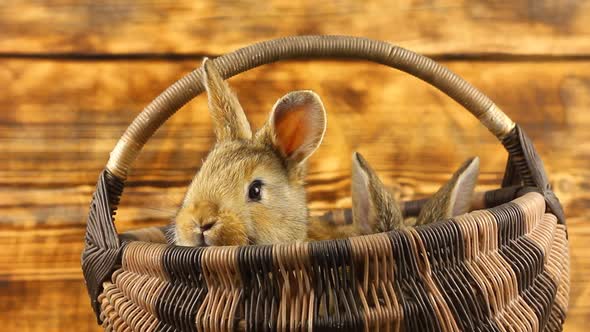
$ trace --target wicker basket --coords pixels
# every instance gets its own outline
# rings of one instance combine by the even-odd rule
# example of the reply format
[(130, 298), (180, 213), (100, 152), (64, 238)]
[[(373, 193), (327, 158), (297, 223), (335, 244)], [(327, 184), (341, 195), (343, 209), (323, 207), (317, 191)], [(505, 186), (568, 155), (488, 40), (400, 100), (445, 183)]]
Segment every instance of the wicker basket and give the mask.
[[(115, 147), (101, 175), (90, 207), (82, 266), (90, 298), (98, 320), (106, 330), (126, 331), (185, 330), (211, 331), (234, 330), (373, 330), (448, 331), (463, 330), (518, 331), (561, 330), (567, 309), (569, 289), (569, 260), (566, 228), (563, 211), (548, 182), (543, 165), (524, 131), (507, 117), (491, 100), (455, 74), (430, 59), (384, 42), (344, 36), (302, 36), (277, 39), (250, 46), (214, 59), (224, 79), (261, 65), (284, 59), (325, 57), (369, 60), (407, 72), (435, 86), (469, 110), (497, 137), (510, 153), (502, 186), (481, 196), (481, 210), (426, 226), (341, 240), (260, 246), (191, 248), (163, 244), (159, 229), (139, 231), (130, 236), (118, 236), (114, 223), (114, 216), (129, 168), (145, 143), (164, 122), (182, 106), (203, 91), (201, 69), (195, 70), (175, 83), (154, 100), (131, 124)], [(419, 211), (422, 200), (403, 204), (408, 214)]]

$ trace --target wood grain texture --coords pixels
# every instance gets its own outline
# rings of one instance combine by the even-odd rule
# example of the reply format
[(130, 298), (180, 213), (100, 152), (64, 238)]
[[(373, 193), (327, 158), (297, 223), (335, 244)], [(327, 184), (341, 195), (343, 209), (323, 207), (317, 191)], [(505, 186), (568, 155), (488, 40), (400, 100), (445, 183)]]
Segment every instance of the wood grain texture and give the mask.
[[(9, 290), (1, 293), (0, 303), (26, 302), (31, 304), (0, 311), (21, 319), (10, 328), (32, 330), (43, 326), (51, 330), (60, 330), (71, 320), (83, 331), (94, 324), (83, 286), (79, 264), (87, 208), (98, 174), (120, 134), (140, 109), (169, 84), (198, 64), (194, 61), (96, 61), (90, 62), (6, 59), (0, 61), (0, 80), (6, 88), (0, 96), (0, 263), (0, 284)], [(355, 149), (363, 153), (388, 185), (399, 186), (405, 198), (419, 197), (435, 191), (464, 159), (471, 155), (479, 155), (482, 161), (479, 189), (489, 189), (498, 186), (506, 156), (500, 144), (470, 115), (442, 93), (405, 74), (367, 63), (322, 61), (281, 63), (254, 70), (230, 80), (256, 128), (262, 124), (275, 100), (291, 89), (311, 88), (321, 95), (328, 111), (328, 130), (326, 140), (311, 161), (308, 190), (314, 214), (330, 208), (350, 206), (349, 192), (350, 156)], [(590, 63), (585, 61), (523, 63), (484, 61), (477, 62), (447, 61), (446, 65), (484, 91), (530, 134), (544, 160), (557, 194), (564, 205), (569, 219), (572, 254), (572, 308), (568, 325), (570, 332), (582, 328), (589, 317), (590, 256), (586, 254), (590, 231), (588, 227), (590, 194), (589, 147)], [(199, 97), (174, 116), (147, 145), (132, 171), (121, 203), (118, 224), (120, 230), (163, 223), (172, 215), (187, 185), (212, 143), (212, 133), (203, 98)], [(64, 313), (49, 304), (53, 301), (77, 304)]]
[(366, 1), (344, 0), (317, 1), (313, 0), (293, 1), (274, 0), (270, 1), (136, 1), (124, 0), (90, 1), (42, 1), (0, 4), (0, 53), (17, 54), (221, 54), (254, 42), (289, 35), (316, 34), (349, 34), (390, 41), (418, 52), (434, 55), (461, 54), (489, 54), (500, 53), (525, 55), (565, 55), (569, 56), (590, 55), (590, 3), (582, 0), (556, 1), (552, 0), (480, 1), (428, 1), (410, 0), (390, 1), (374, 0)]
[[(326, 139), (311, 161), (309, 181), (311, 207), (319, 210), (349, 202), (350, 156), (354, 150), (362, 152), (389, 184), (400, 182), (407, 197), (433, 192), (463, 160), (472, 155), (481, 155), (483, 172), (480, 183), (488, 188), (497, 184), (507, 155), (493, 136), (457, 104), (433, 88), (407, 75), (378, 66), (359, 62), (342, 63), (326, 62), (294, 62), (274, 65), (251, 71), (231, 81), (255, 127), (262, 124), (275, 100), (291, 89), (312, 88), (321, 95), (328, 111), (328, 129)], [(0, 113), (0, 140), (9, 143), (0, 145), (0, 154), (7, 157), (0, 175), (0, 184), (10, 189), (0, 193), (3, 208), (2, 225), (14, 227), (84, 225), (86, 206), (97, 177), (117, 139), (139, 110), (171, 82), (193, 67), (195, 63), (143, 62), (66, 63), (50, 61), (5, 60), (0, 62), (8, 82), (12, 73), (19, 73), (19, 79), (8, 85), (9, 93), (0, 102), (12, 111)], [(590, 61), (513, 63), (495, 62), (450, 62), (444, 63), (487, 93), (519, 123), (525, 128), (547, 161), (547, 167), (554, 180), (559, 180), (557, 192), (565, 204), (587, 204), (587, 196), (579, 202), (567, 194), (588, 185), (588, 147), (584, 144), (590, 136), (584, 109), (588, 104), (587, 95), (590, 90)], [(120, 218), (131, 222), (156, 218), (156, 211), (145, 209), (156, 208), (171, 212), (182, 197), (183, 191), (212, 144), (212, 131), (202, 95), (175, 115), (147, 145), (132, 171), (121, 206)], [(61, 85), (39, 86), (53, 81), (69, 82)], [(55, 204), (61, 207), (55, 214)]]
[(59, 280), (0, 281), (0, 319), (3, 331), (43, 331), (50, 332), (73, 331), (102, 331), (91, 309), (89, 309), (88, 296), (82, 279), (70, 280)]
[[(590, 111), (590, 2), (579, 0), (557, 1), (466, 1), (374, 0), (230, 2), (224, 1), (53, 1), (0, 3), (0, 221), (0, 321), (3, 331), (98, 331), (79, 268), (87, 209), (99, 173), (119, 136), (139, 111), (167, 86), (200, 64), (203, 55), (218, 55), (258, 41), (289, 35), (314, 34), (347, 34), (385, 40), (434, 57), (487, 94), (528, 132), (543, 158), (552, 183), (568, 217), (572, 280), (570, 309), (565, 331), (586, 331), (590, 314)], [(311, 160), (308, 190), (313, 215), (332, 208), (350, 206), (350, 160), (352, 151), (361, 151), (388, 185), (400, 188), (403, 198), (418, 198), (435, 191), (468, 156), (480, 155), (482, 171), (477, 189), (490, 189), (498, 186), (507, 155), (494, 137), (449, 97), (406, 74), (363, 62), (293, 61), (261, 67), (230, 80), (255, 127), (261, 126), (275, 100), (292, 89), (312, 89), (320, 94), (328, 111), (328, 134), (322, 146)], [(163, 224), (173, 215), (186, 187), (214, 140), (203, 97), (199, 97), (178, 113), (151, 139), (131, 171), (116, 222), (119, 230)]]

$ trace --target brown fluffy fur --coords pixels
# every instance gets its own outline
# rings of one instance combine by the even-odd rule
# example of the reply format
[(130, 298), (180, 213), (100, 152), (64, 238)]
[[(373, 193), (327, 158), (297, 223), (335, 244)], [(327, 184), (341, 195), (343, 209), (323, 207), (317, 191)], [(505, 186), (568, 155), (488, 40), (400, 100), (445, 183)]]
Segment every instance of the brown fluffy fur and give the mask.
[(307, 240), (315, 241), (324, 240), (340, 239), (345, 238), (356, 236), (361, 234), (360, 230), (356, 226), (355, 224), (349, 225), (335, 225), (324, 220), (320, 218), (311, 218), (308, 225), (307, 234)]
[(397, 202), (381, 181), (377, 175), (360, 153), (353, 154), (352, 185), (353, 219), (355, 223), (364, 234), (369, 234), (375, 232), (385, 232), (394, 229), (400, 228), (403, 224), (403, 219), (401, 210)]
[(399, 204), (379, 179), (375, 172), (360, 154), (355, 153), (353, 157), (353, 180), (352, 185), (353, 221), (359, 231), (364, 234), (388, 231), (409, 226), (425, 224), (446, 219), (468, 212), (476, 183), (479, 170), (479, 157), (472, 158), (463, 163), (448, 182), (439, 189), (423, 206), (417, 218), (403, 218)]
[[(190, 185), (175, 219), (174, 232), (174, 242), (179, 245), (192, 246), (268, 244), (301, 240), (307, 238), (308, 212), (304, 187), (304, 179), (306, 172), (306, 160), (319, 145), (324, 134), (326, 125), (324, 108), (318, 96), (310, 91), (291, 92), (276, 103), (266, 124), (253, 136), (241, 106), (211, 61), (205, 60), (204, 65), (206, 75), (204, 82), (208, 92), (209, 104), (217, 141)], [(263, 181), (261, 201), (249, 201), (248, 189), (253, 180)]]
[(415, 224), (419, 225), (450, 218), (468, 212), (479, 172), (479, 157), (466, 160), (453, 175), (450, 180), (446, 183), (425, 203), (416, 219)]

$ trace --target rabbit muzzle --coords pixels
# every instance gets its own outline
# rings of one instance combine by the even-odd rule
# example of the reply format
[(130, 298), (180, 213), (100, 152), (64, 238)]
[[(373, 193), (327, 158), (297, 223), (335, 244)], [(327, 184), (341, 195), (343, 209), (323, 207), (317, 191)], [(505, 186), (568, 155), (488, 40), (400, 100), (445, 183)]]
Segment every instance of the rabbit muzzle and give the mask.
[(180, 233), (186, 236), (179, 236), (179, 244), (183, 245), (198, 246), (246, 245), (250, 242), (249, 241), (244, 222), (240, 218), (230, 211), (223, 211), (216, 203), (209, 201), (199, 201), (191, 209), (187, 209), (177, 217), (177, 227), (183, 228), (188, 227), (190, 229), (182, 229)]

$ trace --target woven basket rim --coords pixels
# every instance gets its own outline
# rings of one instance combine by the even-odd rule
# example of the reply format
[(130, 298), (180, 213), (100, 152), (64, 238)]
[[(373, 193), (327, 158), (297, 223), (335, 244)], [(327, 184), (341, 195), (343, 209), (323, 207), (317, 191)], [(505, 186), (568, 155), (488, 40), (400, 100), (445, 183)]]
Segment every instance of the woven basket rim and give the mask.
[[(554, 214), (561, 224), (566, 223), (563, 210), (549, 183), (542, 161), (524, 130), (516, 124), (484, 94), (454, 73), (431, 59), (386, 42), (357, 37), (343, 36), (292, 36), (261, 42), (221, 56), (212, 60), (225, 79), (255, 67), (285, 59), (314, 58), (362, 59), (382, 64), (401, 70), (430, 84), (452, 98), (478, 118), (501, 142), (508, 152), (509, 156), (502, 186), (521, 185), (534, 187), (539, 193), (526, 193), (524, 197), (543, 197), (546, 211)], [(82, 255), (82, 267), (88, 290), (97, 318), (101, 322), (101, 304), (98, 297), (102, 294), (103, 282), (110, 280), (113, 272), (121, 262), (127, 244), (121, 241), (115, 227), (114, 218), (125, 183), (127, 173), (144, 145), (160, 126), (180, 108), (204, 90), (201, 82), (202, 68), (191, 72), (173, 84), (154, 100), (134, 119), (112, 151), (108, 163), (99, 178), (88, 216), (84, 251)], [(200, 251), (223, 250), (228, 247), (193, 248), (163, 244), (163, 248), (184, 248), (189, 251)], [(412, 229), (408, 232), (416, 232), (453, 223), (452, 219)], [(392, 232), (364, 235), (357, 238), (372, 240), (387, 234), (402, 232), (397, 230)], [(248, 246), (252, 251), (285, 244), (275, 245)], [(341, 240), (326, 240), (305, 243), (319, 243), (334, 244)], [(148, 245), (154, 244), (149, 242), (139, 242)], [(509, 217), (497, 215), (500, 219)]]
[[(187, 250), (203, 250), (228, 247), (233, 248), (245, 247), (260, 248), (264, 248), (276, 246), (290, 245), (294, 243), (303, 243), (320, 242), (327, 243), (340, 240), (340, 239), (310, 240), (306, 239), (287, 243), (268, 244), (236, 245), (210, 246), (194, 247), (196, 246), (182, 246), (171, 243), (159, 243), (151, 241), (133, 240), (125, 240), (125, 242), (136, 242), (154, 245), (169, 247), (187, 248)], [(409, 227), (418, 230), (427, 229), (454, 222), (454, 220), (464, 215), (459, 215), (448, 219), (440, 220), (427, 224), (418, 225)], [(543, 195), (535, 191), (527, 191), (524, 193), (508, 201), (495, 206), (500, 208), (507, 204), (511, 203), (520, 198), (524, 198), (533, 200), (539, 198), (543, 198)], [(369, 234), (359, 235), (348, 237), (346, 239), (360, 238), (369, 240), (383, 235), (384, 234), (388, 234), (404, 232), (404, 229), (396, 229), (391, 231), (381, 232), (377, 232)], [(471, 211), (465, 214), (470, 214), (479, 211), (489, 210), (490, 206), (485, 208)], [(154, 226), (140, 227), (133, 231), (153, 228)], [(547, 212), (548, 214), (552, 214), (551, 212)]]

